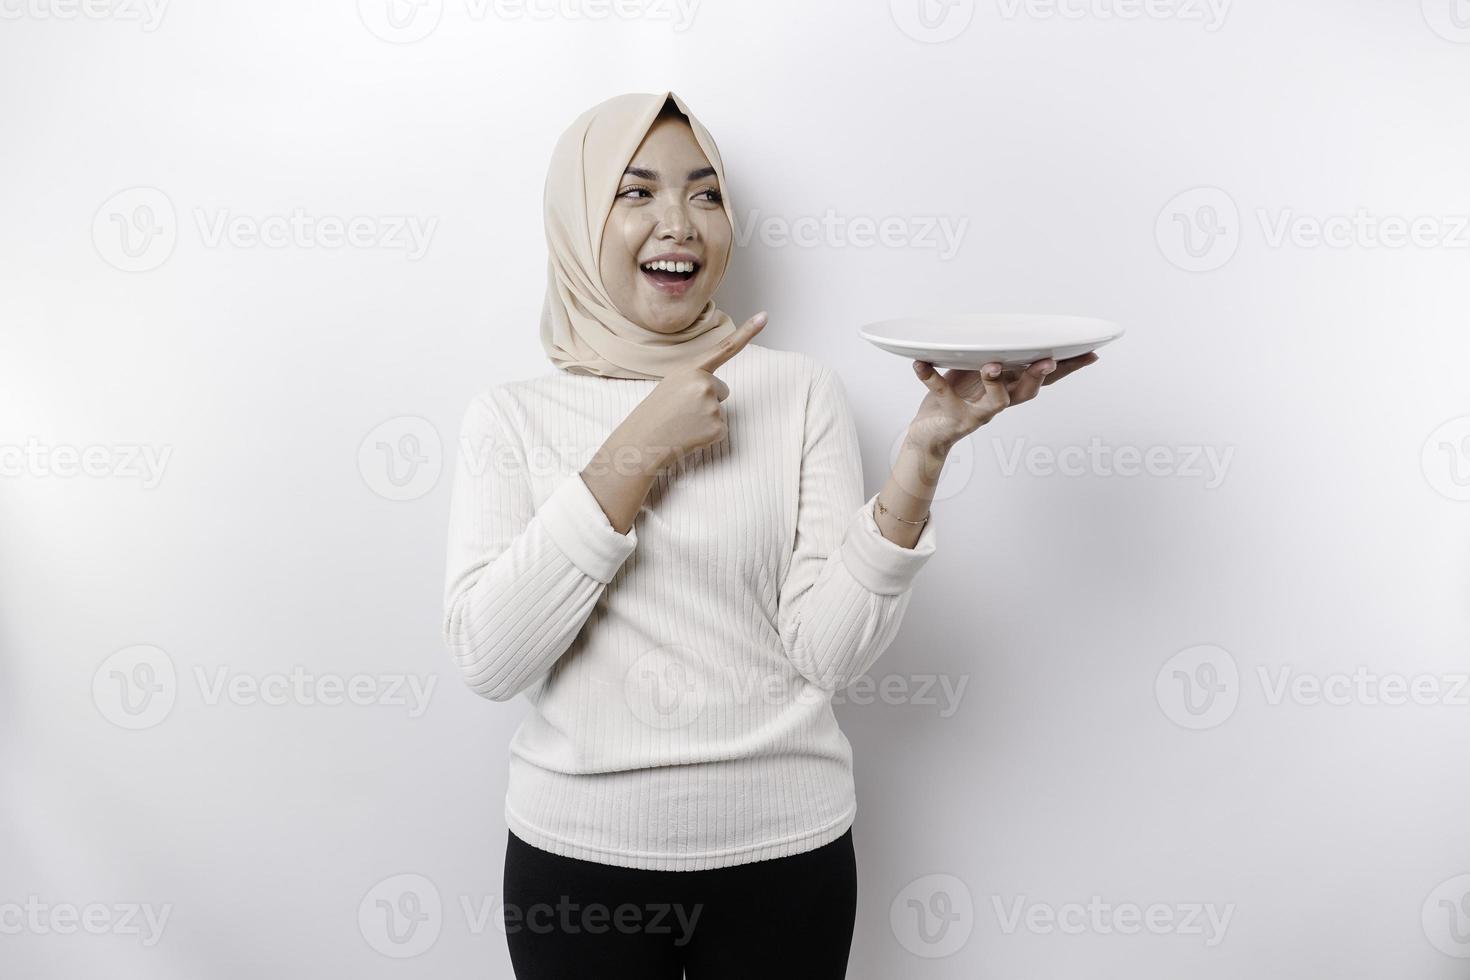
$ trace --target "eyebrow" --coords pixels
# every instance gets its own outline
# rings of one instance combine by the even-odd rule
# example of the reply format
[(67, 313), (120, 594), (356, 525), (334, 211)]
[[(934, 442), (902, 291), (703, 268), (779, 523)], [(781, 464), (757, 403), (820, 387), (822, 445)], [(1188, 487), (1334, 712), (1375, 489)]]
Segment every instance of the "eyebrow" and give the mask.
[[(643, 179), (654, 181), (660, 181), (660, 175), (657, 171), (629, 166), (625, 171), (625, 175), (629, 175)], [(714, 176), (717, 171), (711, 166), (691, 171), (686, 179), (691, 182), (710, 176)]]

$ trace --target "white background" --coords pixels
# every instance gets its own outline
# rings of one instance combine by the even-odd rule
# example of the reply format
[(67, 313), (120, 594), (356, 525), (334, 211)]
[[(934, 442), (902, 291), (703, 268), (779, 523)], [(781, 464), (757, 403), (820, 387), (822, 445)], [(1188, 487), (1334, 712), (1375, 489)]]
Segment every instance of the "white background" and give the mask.
[[(64, 0), (2, 0), (0, 39), (0, 972), (8, 978), (509, 977), (499, 910), (506, 744), (526, 704), (491, 704), (464, 689), (439, 638), (449, 467), (460, 414), (476, 390), (550, 370), (536, 332), (546, 269), (540, 193), (552, 142), (581, 110), (618, 92), (675, 89), (716, 136), (745, 233), (718, 300), (737, 321), (769, 308), (762, 344), (810, 352), (838, 369), (853, 397), (871, 493), (923, 391), (907, 363), (861, 341), (861, 323), (926, 311), (1030, 311), (1103, 315), (1128, 328), (1094, 366), (982, 429), (955, 452), (935, 510), (940, 551), (920, 575), (902, 633), (872, 672), (891, 693), (837, 709), (856, 752), (861, 899), (850, 975), (865, 978), (1456, 978), (1470, 970), (1470, 704), (1469, 363), (1470, 5), (1442, 0), (1186, 2), (962, 0), (919, 21), (916, 0), (804, 3), (704, 0), (691, 11), (645, 3), (611, 15), (427, 0), (392, 25), (380, 0), (72, 7)], [(298, 208), (308, 228), (364, 217), (362, 244), (330, 247), (307, 231), (272, 245), (211, 235), (218, 220), (267, 229)], [(379, 899), (402, 911), (419, 898), (419, 928), (390, 935)], [(306, 683), (267, 700), (253, 686), (298, 669)], [(393, 228), (404, 217), (432, 231), (416, 253)], [(320, 704), (333, 685), (361, 685), (364, 703)], [(783, 230), (831, 214), (826, 229), (796, 245)], [(898, 219), (887, 243), (865, 244), (862, 223)], [(1153, 909), (1158, 932), (1132, 926), (1125, 903)], [(952, 255), (925, 227), (964, 228)], [(1082, 465), (1047, 467), (1047, 450)]]

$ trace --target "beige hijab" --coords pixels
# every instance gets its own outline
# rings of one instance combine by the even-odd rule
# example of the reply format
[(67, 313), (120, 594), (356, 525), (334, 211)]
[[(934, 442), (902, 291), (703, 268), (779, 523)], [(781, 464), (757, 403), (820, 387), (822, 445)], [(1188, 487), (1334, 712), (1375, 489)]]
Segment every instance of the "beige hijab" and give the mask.
[[(541, 319), (541, 341), (553, 363), (570, 373), (655, 380), (713, 350), (737, 328), (732, 319), (710, 300), (687, 328), (670, 334), (651, 331), (624, 317), (615, 307), (600, 278), (599, 264), (602, 233), (625, 169), (665, 102), (670, 99), (688, 118), (694, 137), (716, 172), (727, 218), (734, 224), (722, 162), (713, 139), (677, 94), (668, 92), (616, 95), (581, 114), (557, 141), (548, 170), (544, 193), (544, 219), (549, 254), (548, 282)], [(722, 278), (729, 256), (717, 274)]]

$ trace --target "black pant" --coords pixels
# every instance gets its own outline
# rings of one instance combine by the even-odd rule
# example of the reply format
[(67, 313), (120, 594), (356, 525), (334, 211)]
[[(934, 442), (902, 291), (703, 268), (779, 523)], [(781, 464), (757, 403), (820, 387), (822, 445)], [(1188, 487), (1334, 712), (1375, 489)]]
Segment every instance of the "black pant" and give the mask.
[(839, 839), (812, 850), (786, 857), (700, 871), (663, 871), (626, 868), (555, 855), (508, 834), (504, 876), (504, 917), (510, 954), (517, 980), (584, 978), (636, 978), (640, 980), (718, 980), (724, 978), (771, 980), (841, 980), (845, 975), (856, 913), (857, 879), (851, 826)]

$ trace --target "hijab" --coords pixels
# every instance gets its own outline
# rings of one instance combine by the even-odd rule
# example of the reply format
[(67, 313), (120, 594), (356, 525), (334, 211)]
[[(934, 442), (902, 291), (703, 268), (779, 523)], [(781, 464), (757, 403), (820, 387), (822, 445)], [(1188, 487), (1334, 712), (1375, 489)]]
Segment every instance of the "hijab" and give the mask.
[[(737, 328), (730, 317), (709, 300), (692, 323), (675, 333), (654, 332), (626, 318), (615, 306), (602, 283), (599, 268), (602, 234), (627, 165), (666, 102), (671, 100), (686, 117), (699, 146), (716, 172), (727, 218), (735, 228), (722, 162), (713, 139), (677, 94), (665, 92), (617, 95), (583, 112), (557, 140), (549, 166), (544, 191), (544, 215), (548, 252), (548, 280), (541, 320), (541, 341), (554, 365), (571, 373), (635, 379), (658, 379), (712, 351)], [(717, 273), (722, 278), (730, 260), (728, 251), (724, 266)]]

